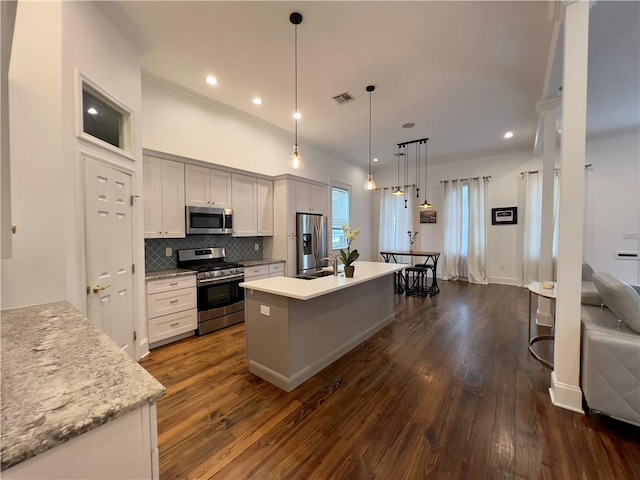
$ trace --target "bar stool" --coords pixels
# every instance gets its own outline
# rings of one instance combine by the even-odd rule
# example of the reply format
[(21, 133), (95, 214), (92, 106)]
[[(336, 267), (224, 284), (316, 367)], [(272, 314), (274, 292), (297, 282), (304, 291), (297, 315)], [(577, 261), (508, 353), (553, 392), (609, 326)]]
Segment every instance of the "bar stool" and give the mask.
[[(424, 270), (425, 274), (425, 280), (424, 280), (428, 294), (432, 297), (440, 292), (437, 282), (436, 267), (435, 263), (429, 263), (425, 262), (425, 264), (417, 265), (413, 268), (420, 268)], [(428, 284), (428, 274), (429, 270), (431, 273), (431, 285)]]
[(427, 269), (422, 266), (416, 266), (412, 267), (405, 268), (406, 276), (406, 295), (411, 296), (417, 296), (424, 297), (430, 295), (430, 290), (426, 283), (426, 277)]

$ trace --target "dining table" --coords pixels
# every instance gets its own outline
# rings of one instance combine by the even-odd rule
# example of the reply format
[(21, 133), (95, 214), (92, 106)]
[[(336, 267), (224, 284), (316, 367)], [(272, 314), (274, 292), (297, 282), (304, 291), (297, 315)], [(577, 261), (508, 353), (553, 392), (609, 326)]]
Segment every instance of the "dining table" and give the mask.
[[(432, 296), (440, 292), (437, 282), (437, 277), (436, 273), (438, 260), (441, 252), (433, 251), (419, 251), (415, 250), (403, 251), (397, 251), (380, 251), (380, 254), (386, 263), (393, 261), (393, 263), (398, 263), (398, 257), (403, 257), (403, 256), (424, 258), (424, 263), (415, 265), (417, 267), (423, 267), (431, 269), (433, 273), (431, 285), (429, 287)], [(397, 272), (396, 277), (395, 293), (403, 293), (406, 288), (406, 278), (402, 272)]]

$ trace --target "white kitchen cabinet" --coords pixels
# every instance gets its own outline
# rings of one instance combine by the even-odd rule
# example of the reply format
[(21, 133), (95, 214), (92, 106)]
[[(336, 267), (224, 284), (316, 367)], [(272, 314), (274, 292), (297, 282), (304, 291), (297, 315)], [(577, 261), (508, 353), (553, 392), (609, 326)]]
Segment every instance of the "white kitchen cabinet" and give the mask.
[[(147, 281), (147, 313), (149, 333), (149, 343), (151, 347), (167, 343), (167, 339), (189, 333), (195, 331), (197, 327), (197, 301), (196, 278), (194, 274), (185, 276), (151, 280)], [(156, 343), (164, 341), (160, 344)]]
[(260, 265), (249, 267), (244, 267), (244, 280), (246, 281), (259, 280), (257, 279), (269, 278), (269, 264)]
[(273, 236), (273, 181), (261, 179), (244, 175), (232, 174), (232, 199), (234, 207), (233, 216), (233, 236), (240, 237)]
[(269, 272), (268, 277), (270, 278), (275, 277), (284, 276), (284, 269), (285, 263), (283, 262), (276, 262), (278, 263), (273, 263), (269, 264), (269, 268), (268, 270)]
[(273, 220), (274, 216), (273, 209), (273, 181), (264, 179), (257, 179), (257, 210), (258, 236), (273, 236)]
[(183, 163), (148, 156), (144, 156), (143, 163), (144, 218), (145, 238), (185, 238), (186, 234), (185, 227), (185, 172)]
[(305, 213), (309, 213), (327, 215), (327, 187), (300, 181), (295, 181), (296, 195), (296, 212)]
[(198, 207), (209, 207), (232, 208), (231, 179), (231, 173), (213, 169), (191, 165), (185, 165), (185, 185), (186, 205)]

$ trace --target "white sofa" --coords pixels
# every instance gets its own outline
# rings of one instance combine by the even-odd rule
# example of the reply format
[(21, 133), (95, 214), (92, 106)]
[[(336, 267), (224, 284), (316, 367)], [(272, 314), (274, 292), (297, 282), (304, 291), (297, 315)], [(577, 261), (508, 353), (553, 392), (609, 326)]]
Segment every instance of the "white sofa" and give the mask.
[(582, 305), (582, 318), (581, 385), (588, 408), (640, 427), (640, 289), (636, 290), (615, 277), (604, 273), (595, 273), (592, 280), (605, 306)]

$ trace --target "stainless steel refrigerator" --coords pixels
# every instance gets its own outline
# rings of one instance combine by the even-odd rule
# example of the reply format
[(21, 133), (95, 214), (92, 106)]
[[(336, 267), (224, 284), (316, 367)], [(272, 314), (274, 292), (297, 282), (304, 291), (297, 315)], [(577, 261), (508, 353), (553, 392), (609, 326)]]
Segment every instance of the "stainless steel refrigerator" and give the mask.
[(311, 271), (316, 270), (328, 265), (327, 260), (321, 261), (322, 258), (327, 257), (327, 218), (318, 214), (304, 214), (298, 213), (296, 220), (297, 244), (297, 274), (305, 273)]

